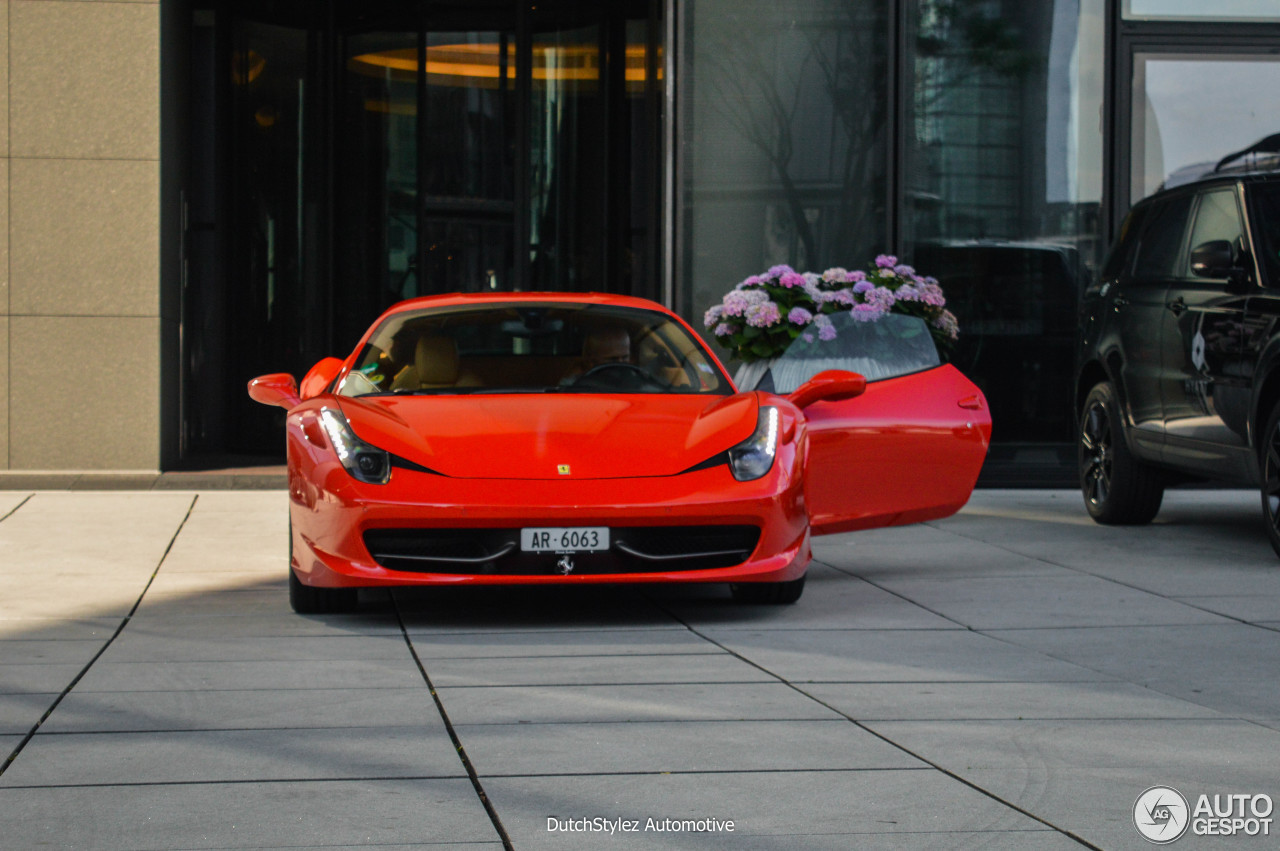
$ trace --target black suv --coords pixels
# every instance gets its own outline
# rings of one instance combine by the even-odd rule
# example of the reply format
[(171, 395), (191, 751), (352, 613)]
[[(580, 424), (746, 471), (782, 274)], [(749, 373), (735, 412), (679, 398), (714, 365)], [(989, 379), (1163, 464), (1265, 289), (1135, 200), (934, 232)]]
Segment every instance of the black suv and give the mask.
[(1079, 416), (1079, 474), (1088, 512), (1100, 523), (1145, 524), (1157, 514), (1166, 484), (1205, 479), (1258, 487), (1271, 543), (1280, 554), (1280, 173), (1216, 174), (1145, 198), (1131, 210), (1096, 282), (1083, 296), (1075, 407)]

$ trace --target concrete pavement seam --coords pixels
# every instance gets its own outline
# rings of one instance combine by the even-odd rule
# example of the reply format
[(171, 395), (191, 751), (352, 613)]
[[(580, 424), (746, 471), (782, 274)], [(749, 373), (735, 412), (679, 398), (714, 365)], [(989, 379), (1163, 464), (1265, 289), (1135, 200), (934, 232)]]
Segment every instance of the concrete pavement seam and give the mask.
[(33, 498), (34, 494), (33, 493), (27, 495), (20, 503), (0, 518), (0, 522), (2, 522), (10, 517), (26, 504)]
[(199, 497), (195, 495), (186, 513), (171, 538), (146, 584), (131, 608), (114, 632), (53, 702), (11, 752), (0, 767), (0, 778), (4, 774), (64, 699), (125, 629), (133, 617), (158, 574), (186, 523), (190, 518)]
[(846, 719), (855, 726), (950, 778), (999, 803), (1065, 836), (1094, 851), (1104, 851), (1100, 847), (1064, 828), (1060, 827), (967, 779), (869, 727), (831, 704), (811, 694), (785, 678), (706, 635), (682, 619), (678, 614), (663, 607), (661, 603), (650, 600), (660, 609), (685, 626), (692, 633), (722, 649), (822, 706)]
[(406, 628), (396, 596), (393, 590), (389, 597), (405, 642), (426, 684), (458, 756), (483, 807), (490, 819), (506, 851), (514, 851), (514, 846), (492, 802), (485, 791), (476, 771), (449, 717), (441, 699), (418, 653)]

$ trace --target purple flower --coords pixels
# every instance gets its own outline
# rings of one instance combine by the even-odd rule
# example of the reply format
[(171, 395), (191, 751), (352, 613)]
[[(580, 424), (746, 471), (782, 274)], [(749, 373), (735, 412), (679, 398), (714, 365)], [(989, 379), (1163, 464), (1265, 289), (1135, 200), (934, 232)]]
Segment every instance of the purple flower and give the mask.
[(859, 294), (863, 294), (874, 288), (873, 284), (864, 279), (857, 282), (852, 289), (853, 293)]
[(709, 328), (717, 322), (723, 313), (724, 309), (723, 305), (715, 305), (708, 309), (704, 315), (704, 327)]
[(933, 326), (943, 331), (950, 339), (954, 340), (958, 339), (959, 333), (958, 321), (954, 315), (949, 310), (944, 310), (940, 316), (932, 322)]
[(896, 300), (894, 293), (886, 287), (876, 287), (863, 294), (866, 303), (874, 306), (882, 312), (888, 312), (892, 307)]
[(724, 323), (717, 326), (714, 332), (716, 336), (721, 337), (732, 335), (739, 330), (739, 326), (734, 324)]
[(909, 265), (902, 264), (900, 265), (896, 265), (893, 270), (897, 275), (905, 277), (911, 276), (915, 274), (914, 268)]
[(867, 280), (867, 273), (861, 270), (857, 270), (849, 274), (849, 280), (852, 282), (861, 282)]
[(803, 288), (806, 294), (816, 303), (821, 304), (825, 299), (826, 293), (823, 292), (816, 281), (810, 280), (808, 275), (806, 275), (806, 280)]
[(791, 324), (803, 326), (808, 324), (813, 321), (813, 314), (805, 308), (796, 306), (792, 308), (787, 315), (787, 319)]
[(818, 336), (821, 341), (830, 341), (835, 339), (837, 335), (837, 331), (833, 325), (829, 324), (820, 328)]
[(879, 320), (886, 312), (874, 304), (860, 304), (854, 306), (850, 312), (855, 321), (864, 322)]
[(793, 273), (794, 271), (789, 265), (781, 264), (770, 268), (766, 274), (766, 277), (776, 278), (788, 273)]
[(763, 328), (771, 326), (781, 321), (781, 314), (777, 305), (770, 301), (759, 304), (754, 304), (747, 308), (746, 317), (747, 324), (756, 327)]
[(916, 286), (912, 284), (907, 284), (898, 288), (894, 293), (896, 300), (901, 301), (923, 301), (922, 294)]
[(736, 286), (736, 289), (740, 290), (749, 287), (758, 286), (762, 284), (763, 280), (760, 276), (752, 275), (745, 279)]
[(738, 317), (743, 316), (746, 310), (750, 306), (751, 302), (746, 292), (740, 291), (732, 291), (724, 296), (722, 307), (722, 316), (729, 317)]
[(823, 272), (821, 278), (828, 283), (847, 283), (849, 280), (849, 273), (843, 267), (833, 267)]
[(780, 285), (787, 288), (793, 288), (797, 286), (803, 287), (806, 279), (801, 275), (794, 272), (788, 272), (781, 275), (779, 282)]
[(898, 259), (896, 256), (890, 255), (878, 255), (875, 260), (875, 264), (877, 267), (882, 269), (887, 268), (891, 269), (897, 265)]

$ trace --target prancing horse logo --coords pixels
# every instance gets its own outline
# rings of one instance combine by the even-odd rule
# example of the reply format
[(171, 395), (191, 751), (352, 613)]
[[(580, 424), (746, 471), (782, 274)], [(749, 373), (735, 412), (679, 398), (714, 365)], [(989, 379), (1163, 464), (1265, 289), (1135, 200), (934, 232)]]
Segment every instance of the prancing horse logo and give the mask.
[(560, 464), (557, 466), (557, 470), (560, 475), (570, 475), (570, 465), (566, 464)]
[(574, 570), (575, 566), (572, 557), (568, 555), (562, 555), (557, 563), (557, 569), (561, 575), (568, 575)]

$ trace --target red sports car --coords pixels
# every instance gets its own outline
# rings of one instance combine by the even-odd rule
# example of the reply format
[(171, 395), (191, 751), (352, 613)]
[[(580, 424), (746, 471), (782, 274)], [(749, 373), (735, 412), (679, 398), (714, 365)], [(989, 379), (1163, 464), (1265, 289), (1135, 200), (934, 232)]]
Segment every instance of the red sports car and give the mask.
[(360, 587), (468, 584), (725, 582), (742, 601), (789, 603), (801, 596), (813, 535), (948, 517), (967, 501), (986, 453), (991, 423), (981, 391), (940, 358), (922, 319), (891, 314), (874, 323), (840, 322), (836, 340), (798, 339), (749, 392), (739, 392), (719, 361), (684, 321), (662, 306), (642, 299), (598, 294), (535, 293), (437, 296), (402, 302), (381, 315), (347, 360), (324, 359), (297, 385), (287, 373), (258, 377), (248, 384), (252, 399), (286, 408), (290, 511), (290, 600), (297, 612), (341, 611), (353, 607)]

